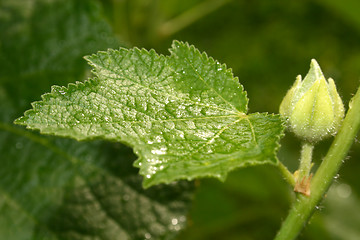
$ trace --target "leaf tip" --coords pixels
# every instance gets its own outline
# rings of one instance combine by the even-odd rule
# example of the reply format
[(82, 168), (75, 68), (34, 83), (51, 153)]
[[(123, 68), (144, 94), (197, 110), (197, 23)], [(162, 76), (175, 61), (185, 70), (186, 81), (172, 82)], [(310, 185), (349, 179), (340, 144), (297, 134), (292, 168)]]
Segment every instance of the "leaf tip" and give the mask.
[(221, 182), (225, 182), (227, 178), (227, 173), (222, 173), (214, 175), (215, 179), (216, 178)]
[(177, 49), (184, 48), (188, 49), (192, 48), (196, 48), (192, 45), (191, 45), (187, 42), (180, 41), (178, 40), (174, 40), (172, 43), (171, 47), (170, 52), (172, 52)]
[(179, 47), (179, 46), (183, 44), (184, 43), (178, 40), (173, 40), (172, 45), (173, 48)]
[(18, 118), (13, 121), (14, 124), (19, 125), (27, 125), (27, 118), (26, 116), (22, 116)]

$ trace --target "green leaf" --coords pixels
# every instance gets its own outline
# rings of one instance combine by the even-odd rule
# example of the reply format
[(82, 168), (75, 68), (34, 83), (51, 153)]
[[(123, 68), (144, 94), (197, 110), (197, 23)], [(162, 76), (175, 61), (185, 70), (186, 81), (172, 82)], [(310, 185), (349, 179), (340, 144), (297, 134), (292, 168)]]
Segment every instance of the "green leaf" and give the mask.
[(30, 129), (38, 129), (43, 133), (70, 137), (80, 140), (99, 138), (126, 143), (133, 147), (135, 152), (139, 157), (135, 164), (145, 178), (144, 183), (145, 187), (160, 183), (167, 183), (180, 179), (192, 179), (198, 177), (212, 176), (224, 180), (228, 172), (238, 167), (277, 162), (275, 154), (283, 128), (280, 116), (256, 113), (247, 115), (247, 99), (242, 87), (229, 69), (188, 44), (175, 41), (170, 50), (171, 56), (158, 55), (152, 50), (127, 49), (111, 50), (87, 57), (90, 64), (94, 69), (96, 77), (83, 83), (70, 84), (68, 88), (55, 86), (50, 93), (42, 96), (42, 101), (33, 103), (33, 109), (26, 112), (22, 118), (16, 120), (17, 124), (27, 125)]

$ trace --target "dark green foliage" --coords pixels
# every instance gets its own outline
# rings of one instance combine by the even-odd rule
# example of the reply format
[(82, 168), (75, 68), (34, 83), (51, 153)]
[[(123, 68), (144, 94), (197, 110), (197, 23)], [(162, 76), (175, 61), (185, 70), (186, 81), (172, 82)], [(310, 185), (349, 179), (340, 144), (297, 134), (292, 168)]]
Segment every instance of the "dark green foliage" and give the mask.
[[(65, 86), (88, 78), (90, 69), (82, 57), (109, 48), (117, 49), (121, 46), (154, 48), (156, 52), (168, 55), (168, 49), (174, 38), (189, 43), (230, 67), (248, 92), (250, 112), (264, 112), (277, 113), (279, 104), (298, 73), (306, 74), (310, 58), (315, 58), (320, 62), (325, 75), (334, 78), (346, 106), (358, 83), (360, 72), (360, 39), (357, 0), (337, 1), (333, 0), (303, 1), (232, 1), (172, 35), (165, 37), (159, 34), (159, 30), (166, 21), (178, 16), (202, 2), (214, 2), (210, 0), (156, 0), (93, 1), (27, 0), (0, 0), (0, 239), (86, 239), (93, 239), (96, 233), (103, 234), (96, 220), (79, 225), (68, 223), (88, 215), (80, 214), (68, 206), (86, 202), (85, 206), (97, 205), (95, 213), (100, 209), (103, 217), (105, 212), (95, 197), (105, 201), (116, 194), (103, 195), (98, 183), (121, 182), (120, 193), (124, 188), (143, 192), (137, 168), (130, 167), (136, 157), (131, 150), (119, 144), (98, 141), (78, 143), (72, 140), (42, 136), (11, 124), (35, 101), (53, 85)], [(289, 188), (274, 168), (266, 165), (237, 170), (229, 174), (225, 183), (210, 179), (198, 182), (198, 188), (187, 229), (177, 239), (225, 239), (272, 239), (285, 216), (292, 199)], [(360, 190), (359, 171), (359, 144), (355, 143), (350, 160), (346, 161), (340, 172), (339, 184), (332, 189), (299, 239), (356, 240), (359, 235), (358, 211)], [(152, 187), (141, 195), (164, 206), (171, 202), (174, 206), (168, 211), (182, 218), (186, 212), (185, 206), (190, 196), (186, 190), (193, 187), (181, 185)], [(290, 135), (283, 138), (279, 159), (293, 170), (297, 167), (299, 144)], [(314, 156), (316, 169), (331, 140), (318, 145)], [(156, 230), (145, 229), (140, 221), (132, 237), (140, 233), (142, 239), (151, 233), (154, 240)], [(111, 226), (117, 226), (105, 233), (112, 234), (121, 224), (108, 224), (112, 220), (108, 217), (102, 222), (106, 230)], [(164, 227), (170, 218), (153, 222)], [(75, 227), (79, 229), (71, 235), (66, 235)], [(78, 207), (78, 211), (93, 209)], [(168, 237), (178, 232), (170, 231)], [(114, 222), (122, 222), (116, 216)]]

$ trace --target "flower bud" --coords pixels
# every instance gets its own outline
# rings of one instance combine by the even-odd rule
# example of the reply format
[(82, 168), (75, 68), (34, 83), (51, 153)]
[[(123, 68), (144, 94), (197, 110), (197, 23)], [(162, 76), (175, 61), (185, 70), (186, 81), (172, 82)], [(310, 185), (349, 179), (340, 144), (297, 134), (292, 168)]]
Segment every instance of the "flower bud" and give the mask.
[(344, 116), (344, 107), (341, 99), (337, 91), (334, 81), (330, 77), (327, 82), (318, 64), (313, 58), (310, 65), (310, 69), (303, 81), (300, 75), (299, 75), (291, 89), (287, 93), (280, 106), (280, 114), (286, 118), (289, 129), (295, 133), (299, 137), (307, 141), (315, 143), (328, 136), (336, 134)]

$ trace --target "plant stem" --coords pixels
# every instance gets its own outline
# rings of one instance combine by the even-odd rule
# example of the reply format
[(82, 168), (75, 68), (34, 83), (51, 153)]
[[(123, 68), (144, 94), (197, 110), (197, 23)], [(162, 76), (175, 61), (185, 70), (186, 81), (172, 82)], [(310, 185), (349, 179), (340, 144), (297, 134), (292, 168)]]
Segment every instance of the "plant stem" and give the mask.
[(214, 11), (229, 2), (229, 0), (212, 0), (208, 1), (204, 1), (194, 7), (174, 18), (166, 22), (160, 27), (159, 31), (159, 35), (163, 37), (168, 37), (188, 26), (195, 22), (204, 16)]
[[(311, 169), (312, 155), (313, 150), (314, 146), (310, 143), (304, 142), (302, 145), (301, 157), (300, 161), (299, 172), (297, 179), (301, 181), (304, 177), (308, 177)], [(296, 181), (294, 175), (289, 171), (285, 165), (284, 165), (279, 161), (278, 165), (277, 165), (280, 171), (287, 182), (293, 187), (295, 187)]]
[(298, 179), (300, 180), (304, 178), (304, 177), (308, 177), (311, 169), (312, 155), (314, 147), (311, 143), (305, 142), (302, 144), (301, 157), (299, 169), (299, 175)]
[(323, 160), (311, 182), (311, 194), (309, 197), (299, 194), (297, 200), (292, 207), (280, 230), (274, 240), (290, 240), (296, 238), (311, 216), (317, 206), (330, 186), (350, 148), (360, 128), (360, 87), (349, 105), (349, 110), (343, 122), (342, 126), (334, 140), (328, 152)]
[(295, 186), (295, 179), (292, 173), (288, 170), (286, 166), (279, 161), (278, 166), (277, 164), (278, 168), (287, 182), (293, 187)]

